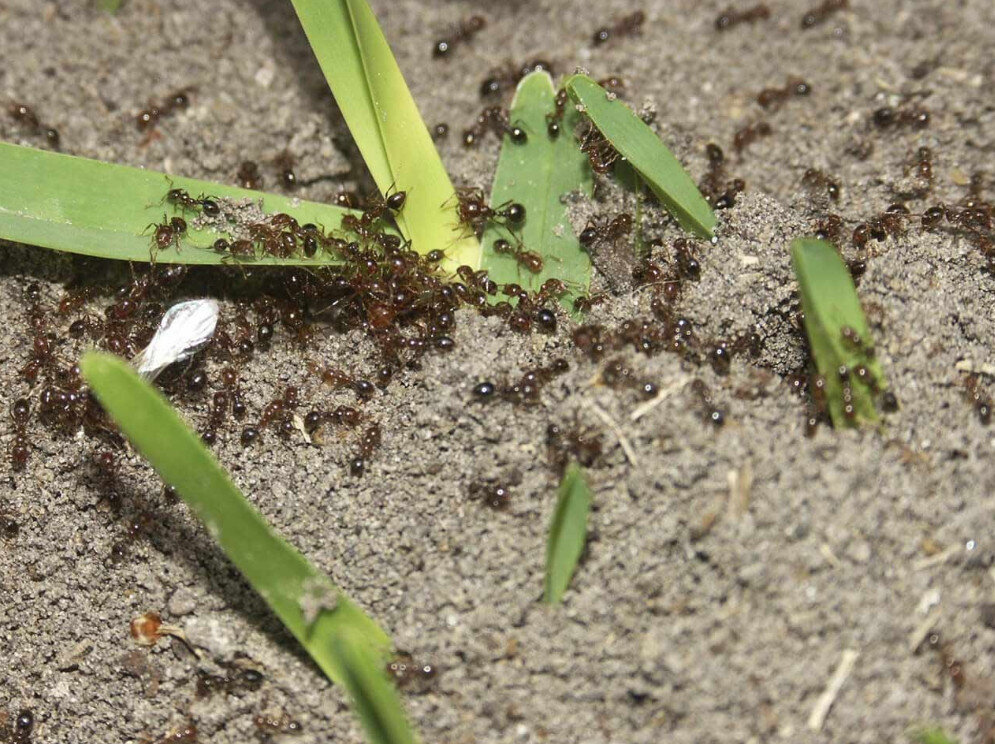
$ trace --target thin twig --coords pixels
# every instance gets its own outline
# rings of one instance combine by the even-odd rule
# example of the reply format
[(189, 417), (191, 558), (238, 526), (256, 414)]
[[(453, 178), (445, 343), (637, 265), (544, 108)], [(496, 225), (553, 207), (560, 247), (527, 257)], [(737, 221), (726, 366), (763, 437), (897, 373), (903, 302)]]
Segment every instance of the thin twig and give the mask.
[(845, 649), (843, 653), (839, 665), (813, 709), (807, 723), (809, 729), (815, 731), (821, 730), (828, 714), (845, 681), (852, 671), (860, 652), (853, 649)]
[(605, 410), (596, 404), (589, 401), (585, 401), (585, 405), (602, 420), (605, 425), (609, 428), (616, 437), (627, 459), (631, 465), (636, 466), (637, 462), (636, 454), (621, 429)]
[(909, 647), (910, 653), (915, 653), (927, 636), (936, 626), (941, 615), (941, 611), (939, 607), (934, 607), (929, 613), (927, 617), (913, 630), (909, 637)]

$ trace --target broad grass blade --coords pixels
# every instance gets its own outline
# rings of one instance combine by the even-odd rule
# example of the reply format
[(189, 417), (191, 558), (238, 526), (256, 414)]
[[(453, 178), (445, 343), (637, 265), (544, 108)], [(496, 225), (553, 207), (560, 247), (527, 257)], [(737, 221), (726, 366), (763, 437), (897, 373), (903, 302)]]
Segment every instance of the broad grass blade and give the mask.
[(569, 584), (585, 546), (587, 531), (587, 521), (592, 495), (583, 470), (576, 462), (568, 464), (559, 487), (557, 503), (547, 541), (546, 577), (544, 598), (547, 603), (555, 604), (560, 602)]
[[(826, 403), (834, 426), (856, 425), (876, 421), (878, 417), (874, 402), (875, 393), (885, 389), (885, 379), (880, 365), (875, 358), (868, 328), (850, 273), (834, 247), (828, 242), (812, 238), (794, 240), (791, 247), (792, 262), (798, 283), (805, 320), (804, 324), (817, 371), (825, 380)], [(844, 399), (844, 383), (839, 372), (844, 366), (849, 373), (848, 383), (852, 397), (852, 415), (847, 415)], [(863, 379), (856, 372), (862, 366), (867, 372)]]
[[(0, 142), (0, 238), (51, 249), (111, 259), (149, 262), (152, 242), (150, 224), (176, 214), (163, 199), (170, 188), (186, 189), (193, 197), (202, 194), (239, 200), (248, 198), (259, 202), (266, 213), (288, 212), (302, 224), (311, 222), (332, 230), (340, 228), (341, 218), (350, 210), (150, 171)], [(212, 264), (228, 263), (231, 259), (209, 247), (220, 237), (227, 237), (211, 230), (190, 230), (182, 240), (180, 249), (172, 247), (156, 252), (157, 263)], [(315, 258), (280, 258), (238, 259), (240, 264), (277, 265), (328, 265), (342, 261), (321, 250)]]
[(386, 660), (391, 644), (386, 632), (333, 585), (330, 579), (272, 530), (259, 512), (247, 501), (213, 457), (157, 390), (142, 380), (126, 362), (112, 355), (90, 352), (80, 361), (83, 374), (101, 403), (138, 451), (147, 458), (166, 483), (171, 484), (198, 516), (227, 555), (329, 678), (341, 684), (350, 673), (335, 641), (343, 631), (373, 659)]
[(591, 195), (593, 187), (593, 176), (587, 160), (572, 132), (579, 121), (579, 113), (572, 107), (566, 107), (559, 137), (551, 138), (547, 133), (547, 116), (555, 111), (555, 90), (548, 72), (538, 71), (527, 75), (518, 85), (510, 114), (511, 121), (525, 130), (528, 136), (526, 143), (517, 144), (508, 137), (504, 140), (491, 192), (491, 205), (496, 207), (510, 201), (520, 202), (526, 209), (526, 220), (517, 235), (526, 250), (538, 253), (543, 259), (543, 270), (535, 275), (518, 264), (513, 256), (497, 254), (492, 249), (494, 241), (501, 238), (516, 241), (503, 227), (493, 225), (484, 233), (484, 259), (481, 267), (488, 270), (490, 278), (501, 284), (513, 282), (533, 291), (538, 289), (546, 279), (554, 277), (563, 280), (570, 290), (560, 301), (570, 311), (574, 298), (587, 294), (591, 278), (590, 256), (582, 250), (567, 215), (567, 210), (562, 200), (565, 194), (576, 191)]
[(577, 74), (567, 79), (564, 84), (572, 100), (581, 107), (594, 125), (612, 145), (631, 165), (683, 228), (703, 238), (712, 238), (716, 219), (710, 207), (678, 160), (650, 128), (632, 110), (587, 76)]
[(461, 264), (480, 267), (480, 245), (474, 237), (461, 237), (454, 229), (457, 225), (455, 192), (430, 135), (373, 12), (366, 0), (292, 0), (298, 16), (344, 118), (379, 189), (384, 192), (392, 188), (407, 192), (406, 204), (398, 217), (398, 225), (421, 254), (434, 249), (446, 249), (446, 265), (452, 269)]

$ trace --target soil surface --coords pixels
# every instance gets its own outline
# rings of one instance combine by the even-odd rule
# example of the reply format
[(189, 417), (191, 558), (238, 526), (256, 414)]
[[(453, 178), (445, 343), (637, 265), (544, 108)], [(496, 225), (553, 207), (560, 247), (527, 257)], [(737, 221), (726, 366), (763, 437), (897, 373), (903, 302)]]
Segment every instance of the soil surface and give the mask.
[[(725, 376), (670, 354), (620, 356), (664, 393), (658, 405), (634, 420), (639, 393), (598, 385), (598, 367), (574, 350), (565, 314), (555, 334), (518, 335), (501, 320), (460, 312), (452, 353), (432, 356), (365, 406), (384, 428), (383, 445), (362, 479), (348, 474), (353, 442), (330, 437), (320, 445), (272, 436), (243, 449), (236, 428), (222, 431), (215, 452), (269, 521), (387, 628), (400, 648), (438, 669), (435, 679), (404, 694), (410, 715), (425, 742), (902, 742), (913, 725), (938, 724), (962, 742), (983, 742), (995, 708), (995, 428), (983, 426), (964, 389), (965, 368), (994, 370), (995, 284), (976, 248), (953, 230), (922, 231), (914, 218), (905, 234), (874, 243), (859, 288), (890, 387), (901, 404), (880, 429), (805, 433), (805, 404), (783, 376), (803, 369), (806, 357), (787, 245), (831, 209), (853, 226), (903, 198), (912, 212), (964, 198), (972, 172), (995, 169), (995, 6), (988, 0), (857, 0), (812, 28), (801, 28), (808, 1), (770, 0), (770, 18), (715, 31), (725, 0), (646, 3), (643, 32), (593, 47), (594, 29), (636, 8), (618, 0), (490, 3), (375, 0), (373, 4), (427, 122), (450, 123), (440, 151), (457, 184), (489, 186), (499, 140), (467, 151), (458, 140), (482, 106), (477, 89), (493, 67), (540, 56), (564, 74), (583, 66), (595, 76), (621, 75), (630, 104), (655, 108), (655, 127), (697, 180), (706, 172), (709, 141), (725, 148), (728, 174), (746, 180), (746, 191), (721, 215), (718, 244), (697, 248), (702, 278), (685, 289), (679, 309), (704, 339), (759, 332), (759, 356), (738, 355)], [(20, 529), (0, 539), (0, 716), (33, 710), (36, 742), (152, 742), (192, 722), (203, 742), (247, 742), (263, 736), (254, 715), (297, 719), (300, 742), (361, 742), (343, 693), (326, 682), (182, 505), (168, 501), (156, 476), (136, 457), (122, 455), (112, 500), (92, 465), (89, 444), (35, 428), (28, 470), (13, 474), (6, 454), (0, 464), (0, 510)], [(63, 152), (231, 183), (242, 159), (259, 161), (266, 188), (281, 189), (272, 159), (289, 147), (302, 180), (333, 172), (350, 184), (348, 135), (288, 2), (127, 0), (113, 17), (85, 3), (7, 0), (0, 5), (0, 95), (32, 105), (44, 122), (59, 129)], [(589, 550), (560, 608), (540, 604), (547, 529), (558, 479), (546, 456), (546, 428), (552, 422), (597, 430), (605, 446), (589, 471), (595, 494)], [(17, 372), (30, 358), (23, 289), (34, 280), (56, 302), (66, 281), (104, 270), (94, 262), (7, 243), (0, 247), (0, 384), (9, 402), (30, 392)], [(288, 383), (309, 400), (352, 403), (354, 396), (323, 391), (292, 343), (278, 343), (240, 369), (242, 386), (253, 416)], [(541, 405), (478, 404), (470, 391), (481, 380), (501, 384), (560, 355), (571, 371), (543, 388)], [(348, 368), (372, 370), (372, 347), (358, 335), (322, 331), (306, 355)], [(128, 634), (130, 619), (152, 609), (183, 630), (201, 658), (176, 641), (138, 649)], [(243, 664), (263, 672), (262, 686), (197, 697), (196, 675)], [(164, 120), (147, 142), (133, 119), (147, 101), (192, 86), (190, 109)], [(443, 61), (432, 59), (433, 42), (447, 25), (478, 11), (488, 28)], [(592, 323), (650, 317), (650, 291), (628, 291), (594, 308)], [(818, 731), (808, 721), (848, 649), (859, 653)], [(812, 91), (765, 112), (754, 97), (792, 76), (804, 77)], [(509, 508), (496, 512), (469, 495), (471, 485), (488, 478), (512, 482)], [(874, 112), (884, 106), (929, 109), (929, 126), (874, 126)], [(591, 212), (615, 213), (626, 206), (623, 193), (605, 183), (595, 205), (578, 205), (577, 228)], [(810, 166), (829, 174), (841, 186), (838, 204), (802, 184)], [(773, 132), (736, 153), (733, 134), (763, 117)], [(138, 513), (154, 518), (116, 563), (110, 557)], [(44, 144), (3, 113), (0, 139), (35, 146)], [(933, 150), (931, 191), (915, 181), (916, 152)], [(694, 380), (705, 383), (726, 424), (710, 424)], [(672, 242), (680, 233), (652, 208), (644, 226)], [(207, 418), (207, 393), (182, 405), (195, 424)], [(327, 200), (341, 184), (321, 182), (298, 193)], [(916, 649), (931, 630), (940, 633), (942, 650)], [(5, 453), (15, 431), (5, 423), (0, 437)], [(979, 386), (995, 394), (994, 378), (980, 375)], [(960, 675), (944, 668), (944, 658), (962, 663)], [(606, 415), (632, 450), (627, 457)]]

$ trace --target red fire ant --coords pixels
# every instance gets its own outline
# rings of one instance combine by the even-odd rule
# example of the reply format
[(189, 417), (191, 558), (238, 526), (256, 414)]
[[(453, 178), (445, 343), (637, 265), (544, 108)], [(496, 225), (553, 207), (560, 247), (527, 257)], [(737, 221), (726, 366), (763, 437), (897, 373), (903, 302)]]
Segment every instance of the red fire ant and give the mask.
[(511, 255), (520, 266), (525, 268), (534, 274), (540, 273), (543, 268), (543, 259), (539, 254), (532, 251), (528, 251), (520, 244), (513, 246), (508, 240), (502, 239), (497, 239), (492, 246), (494, 252), (499, 255)]
[(442, 58), (448, 57), (453, 48), (470, 40), (486, 26), (486, 19), (479, 15), (474, 15), (452, 26), (443, 37), (436, 41), (433, 47), (433, 57)]

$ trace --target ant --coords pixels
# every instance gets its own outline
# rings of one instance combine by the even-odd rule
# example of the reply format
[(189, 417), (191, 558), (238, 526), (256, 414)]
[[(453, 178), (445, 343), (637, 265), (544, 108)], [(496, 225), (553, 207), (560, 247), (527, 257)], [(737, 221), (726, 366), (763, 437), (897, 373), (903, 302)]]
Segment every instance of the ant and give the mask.
[(743, 23), (751, 23), (770, 18), (770, 8), (763, 2), (741, 11), (731, 8), (724, 10), (715, 20), (714, 25), (717, 31), (723, 32)]
[(369, 202), (361, 217), (362, 225), (369, 226), (381, 219), (390, 212), (399, 212), (403, 207), (406, 201), (406, 192), (394, 190), (395, 187), (391, 186), (383, 197), (377, 193)]
[(840, 186), (834, 179), (818, 169), (809, 167), (804, 173), (802, 179), (802, 185), (810, 191), (815, 192), (821, 190), (827, 195), (829, 199), (835, 202), (839, 200), (840, 192)]
[(801, 23), (801, 29), (807, 29), (822, 24), (837, 11), (845, 9), (849, 7), (849, 0), (823, 0), (823, 2), (806, 12), (802, 18)]
[(143, 132), (154, 128), (160, 119), (171, 114), (175, 111), (188, 108), (190, 100), (188, 95), (194, 89), (189, 88), (176, 91), (169, 95), (162, 104), (151, 103), (137, 115), (135, 120), (138, 130)]
[(588, 250), (596, 244), (605, 243), (615, 244), (620, 240), (631, 233), (633, 226), (633, 219), (630, 213), (621, 213), (609, 221), (604, 215), (597, 215), (589, 221), (578, 237), (579, 242), (584, 249)]
[(419, 689), (423, 688), (437, 676), (438, 671), (433, 665), (425, 663), (416, 665), (411, 654), (404, 651), (398, 651), (388, 663), (385, 670), (388, 677), (400, 688), (414, 686)]
[(236, 174), (236, 180), (239, 186), (246, 189), (255, 190), (261, 189), (263, 185), (263, 179), (259, 171), (258, 164), (253, 161), (247, 160), (241, 163)]
[(61, 141), (60, 134), (56, 129), (44, 126), (35, 113), (29, 106), (21, 103), (11, 103), (8, 109), (10, 115), (17, 123), (25, 127), (31, 134), (35, 135), (42, 133), (50, 146), (54, 149), (58, 149)]
[(767, 121), (761, 120), (754, 123), (745, 125), (735, 132), (733, 141), (734, 149), (739, 153), (759, 138), (768, 136), (772, 134), (772, 129)]
[(550, 138), (554, 139), (559, 136), (568, 96), (566, 89), (562, 88), (556, 92), (554, 101), (555, 111), (546, 115), (547, 127), (547, 133)]
[(479, 15), (474, 15), (450, 27), (444, 36), (434, 43), (432, 55), (436, 58), (447, 58), (454, 47), (469, 41), (486, 26), (486, 19)]
[(173, 245), (178, 249), (181, 236), (185, 234), (187, 230), (187, 223), (183, 218), (175, 216), (171, 218), (167, 221), (164, 214), (162, 223), (150, 223), (145, 229), (153, 228), (152, 242), (153, 256), (155, 251), (164, 250)]
[(715, 405), (710, 391), (707, 385), (701, 379), (695, 379), (690, 384), (690, 388), (692, 392), (699, 401), (704, 410), (705, 419), (716, 427), (722, 427), (725, 423), (725, 413), (721, 408)]
[(709, 163), (708, 169), (699, 186), (706, 200), (716, 209), (727, 209), (735, 205), (736, 198), (745, 188), (745, 181), (736, 178), (725, 182), (725, 155), (721, 148), (715, 143), (707, 143), (706, 148), (706, 153)]
[(548, 61), (538, 58), (518, 65), (508, 63), (501, 67), (491, 71), (490, 75), (481, 83), (479, 90), (482, 99), (500, 95), (506, 90), (514, 87), (523, 78), (534, 71), (543, 70), (553, 75), (553, 67)]
[(872, 119), (874, 126), (882, 130), (908, 126), (915, 130), (922, 130), (929, 126), (930, 118), (930, 110), (915, 104), (911, 105), (902, 105), (898, 107), (885, 106), (877, 109), (873, 112)]
[(611, 38), (621, 36), (630, 36), (639, 32), (646, 18), (645, 13), (641, 10), (637, 10), (617, 20), (613, 25), (600, 28), (593, 35), (592, 42), (595, 46), (599, 46), (609, 41)]
[(506, 229), (511, 230), (513, 226), (517, 226), (524, 222), (526, 215), (525, 207), (521, 204), (516, 202), (507, 202), (495, 208), (488, 206), (485, 201), (482, 190), (477, 187), (459, 187), (456, 191), (458, 219), (461, 225), (471, 230), (478, 239), (483, 233), (487, 223), (498, 220), (502, 221)]
[(285, 712), (278, 715), (270, 714), (258, 714), (253, 717), (253, 723), (259, 733), (265, 736), (270, 736), (284, 734), (300, 734), (303, 730), (303, 725), (298, 721), (293, 719)]
[(968, 399), (972, 403), (981, 423), (987, 426), (991, 421), (991, 415), (993, 403), (991, 397), (979, 386), (979, 376), (976, 374), (969, 374), (964, 377), (963, 382)]
[(800, 78), (792, 77), (787, 80), (784, 88), (765, 88), (758, 94), (756, 99), (758, 104), (765, 109), (777, 109), (792, 96), (808, 96), (811, 92), (811, 88), (808, 83)]
[(511, 255), (519, 266), (525, 268), (533, 274), (537, 274), (541, 272), (543, 268), (543, 259), (539, 254), (532, 251), (528, 251), (520, 244), (514, 246), (508, 241), (504, 239), (496, 239), (492, 247), (495, 254), (502, 255)]
[(617, 150), (592, 123), (588, 122), (587, 128), (581, 138), (581, 151), (587, 155), (592, 168), (594, 172), (603, 175), (611, 171), (615, 164), (621, 157)]
[(334, 390), (349, 388), (353, 389), (361, 400), (366, 400), (373, 396), (375, 389), (373, 384), (368, 380), (354, 377), (348, 373), (340, 369), (332, 367), (322, 367), (318, 363), (310, 361), (307, 366), (311, 372), (322, 379), (323, 383)]
[(288, 150), (284, 150), (274, 158), (273, 163), (279, 172), (280, 176), (280, 180), (286, 189), (295, 189), (299, 184), (297, 176), (294, 170), (295, 164), (295, 158)]
[(562, 472), (571, 461), (576, 461), (584, 467), (592, 467), (600, 460), (603, 450), (602, 434), (592, 427), (580, 428), (575, 421), (574, 426), (570, 428), (554, 423), (548, 425), (546, 435), (546, 445), (549, 462), (557, 472)]
[(603, 292), (586, 296), (578, 297), (574, 300), (573, 306), (575, 311), (580, 312), (585, 312), (589, 311), (596, 306), (601, 304), (608, 300), (608, 293)]
[(918, 148), (914, 157), (914, 161), (911, 170), (912, 174), (920, 185), (917, 191), (916, 195), (920, 196), (924, 195), (932, 189), (933, 183), (933, 155), (932, 150), (928, 147), (923, 146)]
[(639, 381), (634, 377), (633, 372), (620, 357), (614, 357), (606, 361), (600, 372), (600, 380), (602, 384), (612, 389), (629, 388), (638, 389), (642, 395), (648, 398), (656, 397), (658, 390), (654, 383), (645, 381)]
[(522, 144), (527, 141), (528, 135), (524, 128), (510, 123), (507, 110), (500, 106), (491, 106), (484, 109), (478, 116), (473, 126), (465, 130), (463, 134), (463, 143), (465, 147), (472, 147), (479, 143), (480, 139), (489, 131), (500, 137), (507, 134), (514, 143)]
[(364, 430), (360, 439), (359, 452), (350, 462), (350, 471), (353, 476), (358, 477), (364, 474), (366, 467), (366, 462), (371, 456), (380, 446), (382, 441), (381, 430), (379, 423), (373, 422)]

